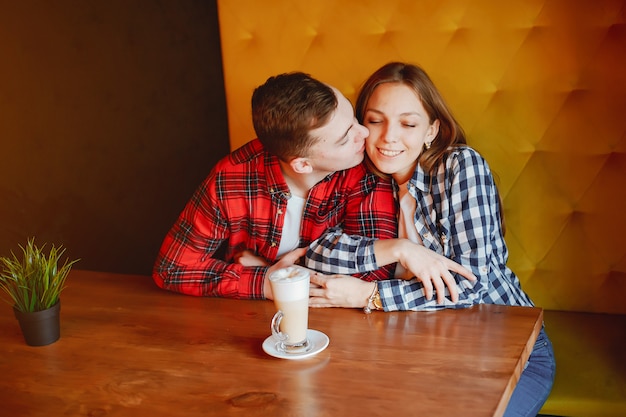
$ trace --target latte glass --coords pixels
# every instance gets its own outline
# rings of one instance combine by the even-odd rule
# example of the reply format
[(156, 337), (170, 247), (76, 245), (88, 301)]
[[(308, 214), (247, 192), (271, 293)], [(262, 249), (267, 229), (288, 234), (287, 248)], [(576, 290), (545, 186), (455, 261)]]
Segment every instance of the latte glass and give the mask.
[(310, 274), (306, 269), (295, 267), (288, 267), (274, 272), (269, 277), (276, 309), (278, 310), (272, 319), (271, 326), (272, 333), (277, 341), (276, 350), (288, 354), (300, 354), (312, 350), (312, 345), (307, 337), (308, 323), (309, 294)]

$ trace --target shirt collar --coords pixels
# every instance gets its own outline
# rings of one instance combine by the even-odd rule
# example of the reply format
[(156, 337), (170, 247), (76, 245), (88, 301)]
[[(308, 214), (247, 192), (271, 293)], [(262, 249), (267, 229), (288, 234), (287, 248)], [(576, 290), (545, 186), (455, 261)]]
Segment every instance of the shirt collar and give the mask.
[(422, 193), (426, 194), (430, 194), (431, 182), (431, 177), (428, 173), (424, 171), (420, 164), (418, 163), (414, 172), (412, 176), (407, 183), (407, 187), (409, 190), (413, 187), (419, 189)]
[(278, 158), (274, 155), (270, 154), (266, 151), (264, 153), (264, 164), (266, 168), (268, 192), (271, 194), (281, 193), (286, 195), (290, 192), (283, 175)]

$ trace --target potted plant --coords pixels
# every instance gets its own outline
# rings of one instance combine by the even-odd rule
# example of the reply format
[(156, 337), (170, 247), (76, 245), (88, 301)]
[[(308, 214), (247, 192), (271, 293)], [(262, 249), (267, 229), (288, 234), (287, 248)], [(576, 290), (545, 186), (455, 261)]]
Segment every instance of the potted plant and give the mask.
[(52, 246), (47, 256), (44, 250), (46, 245), (39, 247), (34, 243), (34, 237), (27, 241), (26, 247), (19, 245), (22, 251), (21, 260), (12, 251), (10, 257), (0, 257), (0, 287), (9, 296), (4, 298), (13, 308), (15, 316), (19, 322), (26, 344), (33, 346), (41, 346), (50, 344), (58, 340), (60, 336), (60, 295), (65, 287), (65, 282), (73, 264), (79, 260), (67, 260), (60, 266), (60, 258), (65, 253), (65, 248)]

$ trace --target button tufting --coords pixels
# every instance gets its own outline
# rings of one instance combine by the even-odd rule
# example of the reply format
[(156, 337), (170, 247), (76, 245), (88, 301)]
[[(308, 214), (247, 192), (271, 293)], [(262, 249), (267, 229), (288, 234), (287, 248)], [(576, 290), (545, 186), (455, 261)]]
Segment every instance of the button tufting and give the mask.
[[(626, 303), (621, 303), (624, 249), (621, 241), (626, 233), (626, 222), (620, 221), (626, 208), (622, 182), (626, 175), (626, 155), (624, 148), (626, 84), (622, 73), (626, 63), (624, 44), (623, 1), (601, 1), (597, 7), (589, 7), (583, 2), (568, 2), (567, 13), (550, 1), (509, 0), (505, 8), (498, 2), (482, 2), (480, 8), (471, 7), (471, 0), (433, 2), (432, 6), (412, 0), (392, 0), (355, 11), (351, 3), (322, 0), (309, 3), (312, 9), (303, 14), (295, 7), (264, 7), (261, 2), (245, 1), (247, 7), (235, 7), (225, 0), (218, 9), (231, 143), (233, 150), (254, 136), (249, 107), (250, 91), (278, 68), (303, 68), (338, 87), (354, 104), (358, 89), (374, 65), (355, 69), (351, 63), (366, 55), (381, 63), (401, 51), (401, 60), (420, 63), (432, 76), (471, 138), (470, 142), (488, 161), (505, 204), (509, 265), (536, 304), (548, 309), (582, 309), (593, 312), (618, 311), (626, 315)], [(576, 216), (567, 215), (573, 206), (579, 208)], [(612, 219), (610, 233), (606, 234), (606, 222)], [(290, 0), (275, 0), (284, 6), (290, 4)]]

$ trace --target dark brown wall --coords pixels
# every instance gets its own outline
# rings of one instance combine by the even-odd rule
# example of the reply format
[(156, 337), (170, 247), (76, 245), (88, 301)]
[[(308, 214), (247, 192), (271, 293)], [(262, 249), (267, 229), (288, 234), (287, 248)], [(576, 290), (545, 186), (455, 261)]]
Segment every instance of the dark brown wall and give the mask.
[(149, 273), (162, 239), (191, 194), (217, 160), (228, 152), (229, 148), (216, 6), (214, 1), (168, 0), (64, 1), (27, 1), (1, 3), (0, 15), (0, 254), (5, 255), (32, 236), (40, 243), (46, 242), (65, 245), (69, 257), (82, 259), (76, 268), (131, 273)]

